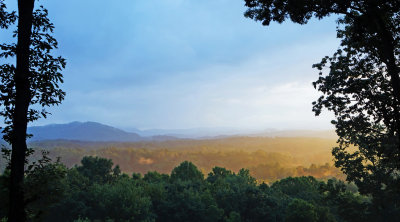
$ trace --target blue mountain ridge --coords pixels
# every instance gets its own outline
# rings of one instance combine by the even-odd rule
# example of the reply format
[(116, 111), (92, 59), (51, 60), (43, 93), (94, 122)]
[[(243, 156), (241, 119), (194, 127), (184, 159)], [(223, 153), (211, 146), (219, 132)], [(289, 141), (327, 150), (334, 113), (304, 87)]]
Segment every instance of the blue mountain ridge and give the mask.
[(180, 130), (141, 130), (135, 129), (130, 132), (96, 122), (70, 122), (72, 123), (60, 124), (53, 124), (41, 126), (28, 127), (28, 133), (33, 135), (33, 137), (29, 138), (28, 142), (51, 140), (70, 140), (79, 141), (102, 142), (131, 142), (155, 140), (160, 141), (180, 139), (212, 139), (236, 136), (265, 137), (305, 137), (328, 138), (336, 138), (336, 135), (333, 130), (272, 130), (245, 132), (242, 130), (227, 129), (221, 128), (204, 128)]
[(34, 126), (28, 128), (28, 133), (33, 134), (33, 138), (29, 138), (29, 141), (50, 140), (57, 140), (61, 139), (66, 140), (93, 141), (108, 141), (131, 142), (139, 141), (147, 139), (135, 133), (128, 132), (106, 125), (95, 122), (72, 122), (65, 124), (53, 124), (42, 126)]

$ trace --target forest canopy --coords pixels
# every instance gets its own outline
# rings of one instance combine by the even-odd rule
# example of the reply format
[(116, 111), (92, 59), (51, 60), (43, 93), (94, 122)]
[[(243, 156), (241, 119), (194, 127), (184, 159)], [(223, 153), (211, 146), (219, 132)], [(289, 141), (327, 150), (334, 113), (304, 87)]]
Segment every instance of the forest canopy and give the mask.
[[(29, 220), (40, 221), (375, 221), (378, 217), (368, 197), (359, 195), (355, 186), (335, 179), (330, 179), (326, 182), (320, 181), (312, 177), (289, 177), (275, 182), (269, 185), (265, 183), (257, 183), (255, 178), (251, 176), (250, 171), (242, 168), (236, 173), (228, 169), (220, 167), (214, 167), (206, 176), (193, 163), (185, 161), (176, 166), (170, 174), (164, 174), (154, 171), (144, 174), (134, 173), (130, 175), (122, 173), (118, 165), (114, 166), (111, 159), (87, 156), (82, 159), (80, 164), (69, 168), (57, 161), (52, 163), (45, 157), (40, 164), (35, 164), (26, 174), (26, 189), (27, 215)], [(7, 195), (8, 189), (6, 184), (9, 177), (9, 170), (0, 176), (0, 218), (5, 217), (7, 210)]]
[[(242, 168), (250, 169), (252, 174), (257, 180), (271, 182), (290, 176), (313, 176), (320, 179), (327, 179), (333, 177), (344, 179), (344, 175), (333, 164), (332, 157), (330, 153), (331, 147), (335, 145), (335, 139), (307, 138), (279, 138), (257, 137), (230, 137), (222, 139), (184, 140), (154, 141), (148, 141), (129, 143), (95, 142), (53, 141), (32, 142), (30, 146), (38, 150), (45, 149), (50, 152), (49, 156), (53, 158), (61, 157), (61, 162), (70, 167), (80, 163), (83, 157), (89, 155), (112, 159), (115, 163), (119, 165), (122, 171), (129, 174), (135, 172), (144, 174), (150, 171), (156, 171), (162, 173), (170, 173), (176, 165), (186, 160), (193, 162), (205, 175), (215, 166), (223, 166), (237, 173)], [(41, 156), (39, 151), (31, 157), (38, 160)]]

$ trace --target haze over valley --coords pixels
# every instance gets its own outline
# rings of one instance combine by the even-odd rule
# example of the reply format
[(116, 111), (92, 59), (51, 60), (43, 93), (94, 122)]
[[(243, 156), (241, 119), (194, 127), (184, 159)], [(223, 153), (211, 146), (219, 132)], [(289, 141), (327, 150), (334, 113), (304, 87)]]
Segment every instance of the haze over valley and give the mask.
[(253, 176), (260, 181), (271, 182), (290, 176), (306, 176), (310, 175), (320, 179), (325, 179), (333, 177), (344, 178), (341, 172), (333, 166), (331, 151), (336, 142), (336, 135), (331, 131), (291, 130), (284, 131), (272, 130), (246, 132), (232, 129), (210, 128), (179, 130), (152, 130), (128, 132), (114, 127), (95, 122), (73, 122), (65, 124), (55, 124), (31, 127), (27, 131), (35, 136), (28, 139), (28, 145), (38, 151), (31, 158), (35, 159), (41, 156), (39, 150), (47, 150), (53, 159), (60, 157), (61, 162), (70, 167), (77, 165), (84, 156), (95, 156), (112, 159), (114, 163), (120, 166), (122, 171), (129, 174), (134, 172), (144, 174), (153, 171), (168, 173), (181, 162), (190, 161), (196, 164), (205, 175), (215, 166), (221, 166), (226, 167), (236, 172), (243, 168), (249, 169)]
[(333, 130), (276, 130), (272, 129), (260, 130), (244, 130), (232, 128), (203, 128), (181, 129), (152, 129), (144, 130), (132, 129), (127, 131), (103, 124), (95, 122), (73, 122), (65, 124), (53, 124), (41, 126), (28, 127), (28, 132), (34, 136), (30, 138), (30, 141), (47, 140), (68, 140), (91, 141), (126, 142), (130, 141), (151, 140), (175, 139), (179, 138), (196, 139), (239, 136), (264, 137), (308, 137), (333, 139), (337, 137)]

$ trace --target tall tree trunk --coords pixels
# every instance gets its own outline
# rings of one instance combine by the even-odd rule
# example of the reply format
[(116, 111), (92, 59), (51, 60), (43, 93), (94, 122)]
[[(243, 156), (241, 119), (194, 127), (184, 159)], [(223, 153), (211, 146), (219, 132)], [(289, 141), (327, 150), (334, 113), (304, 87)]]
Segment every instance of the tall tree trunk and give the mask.
[(16, 94), (15, 107), (13, 115), (13, 128), (11, 140), (12, 146), (11, 167), (10, 190), (10, 204), (8, 220), (12, 222), (21, 222), (26, 220), (23, 185), (24, 177), (25, 154), (27, 149), (26, 138), (28, 121), (27, 116), (31, 97), (30, 93), (29, 72), (29, 63), (30, 47), (32, 30), (33, 16), (34, 0), (18, 0), (18, 32), (17, 55), (15, 79), (16, 85)]
[(390, 82), (393, 89), (394, 96), (395, 100), (394, 108), (395, 116), (395, 120), (397, 135), (399, 141), (398, 148), (400, 152), (400, 92), (400, 80), (399, 73), (400, 69), (396, 63), (394, 38), (391, 32), (389, 31), (381, 17), (378, 17), (374, 20), (377, 27), (377, 30), (379, 30), (379, 34), (381, 38), (381, 47), (380, 53), (384, 63), (386, 64), (387, 70), (390, 77)]
[(398, 151), (400, 151), (400, 78), (399, 76), (400, 72), (400, 68), (397, 66), (394, 34), (395, 26), (387, 23), (382, 15), (386, 13), (381, 11), (377, 5), (375, 1), (371, 1), (368, 10), (368, 15), (375, 26), (375, 30), (372, 30), (371, 33), (377, 32), (377, 34), (380, 39), (377, 46), (380, 57), (382, 62), (386, 65), (388, 73), (390, 77), (390, 83), (393, 89), (394, 105), (393, 105), (395, 120), (394, 119), (395, 128), (394, 130), (398, 139)]

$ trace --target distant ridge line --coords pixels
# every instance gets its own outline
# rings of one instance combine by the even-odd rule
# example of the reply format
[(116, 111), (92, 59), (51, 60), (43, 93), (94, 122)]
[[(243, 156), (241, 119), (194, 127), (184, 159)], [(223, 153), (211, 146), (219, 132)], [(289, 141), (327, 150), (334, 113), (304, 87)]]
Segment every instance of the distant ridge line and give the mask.
[(150, 141), (160, 141), (184, 139), (215, 139), (233, 137), (300, 137), (317, 138), (336, 139), (337, 137), (333, 130), (274, 130), (254, 131), (247, 133), (243, 131), (225, 128), (202, 128), (171, 130), (142, 130), (134, 129), (133, 132), (128, 132), (115, 127), (92, 121), (82, 122), (76, 121), (64, 124), (52, 124), (41, 126), (28, 127), (28, 132), (34, 136), (27, 141), (61, 140), (78, 141), (101, 142), (127, 142)]

